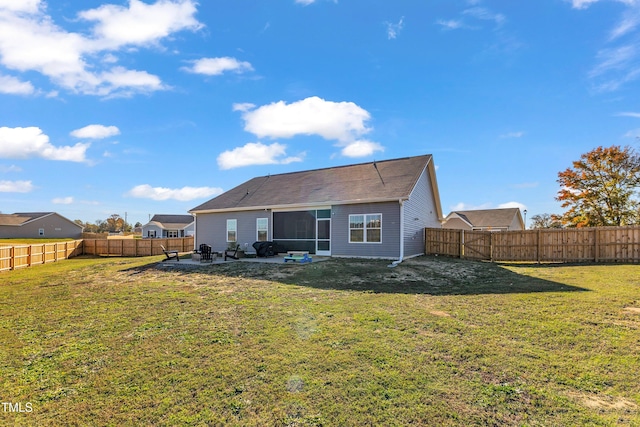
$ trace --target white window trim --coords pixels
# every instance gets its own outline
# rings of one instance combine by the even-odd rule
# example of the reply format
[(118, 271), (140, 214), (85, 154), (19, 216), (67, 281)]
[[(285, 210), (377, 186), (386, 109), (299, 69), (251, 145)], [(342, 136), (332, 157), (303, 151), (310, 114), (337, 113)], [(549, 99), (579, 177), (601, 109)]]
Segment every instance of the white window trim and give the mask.
[[(355, 244), (382, 244), (382, 213), (363, 213), (361, 214), (350, 214), (348, 220), (348, 242)], [(380, 217), (380, 242), (367, 242), (367, 216), (371, 216), (376, 215)], [(351, 218), (354, 216), (364, 216), (363, 223), (363, 241), (359, 242), (360, 241), (351, 241)]]
[(257, 218), (256, 221), (256, 241), (260, 241), (259, 236), (260, 230), (259, 226), (259, 222), (262, 220), (266, 221), (266, 228), (262, 231), (266, 231), (267, 236), (265, 241), (269, 241), (269, 220), (266, 216), (262, 218)]
[[(237, 243), (238, 239), (237, 220), (238, 219), (227, 219), (226, 222), (226, 239), (227, 243)], [(229, 240), (229, 234), (230, 230), (235, 232), (235, 240)], [(235, 229), (231, 230), (229, 226), (230, 224), (234, 224), (234, 228)]]

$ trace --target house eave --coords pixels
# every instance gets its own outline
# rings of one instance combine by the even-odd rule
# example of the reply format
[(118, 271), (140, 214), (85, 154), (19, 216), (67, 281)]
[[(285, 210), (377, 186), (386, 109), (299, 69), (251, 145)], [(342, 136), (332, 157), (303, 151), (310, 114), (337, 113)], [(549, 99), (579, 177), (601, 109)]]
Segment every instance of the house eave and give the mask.
[(323, 206), (351, 205), (356, 204), (383, 203), (395, 202), (399, 203), (408, 199), (408, 197), (403, 197), (399, 198), (383, 198), (361, 199), (342, 201), (322, 201), (296, 204), (274, 205), (235, 207), (216, 209), (194, 210), (187, 211), (192, 214), (224, 213), (229, 212), (249, 211), (262, 210), (301, 210)]

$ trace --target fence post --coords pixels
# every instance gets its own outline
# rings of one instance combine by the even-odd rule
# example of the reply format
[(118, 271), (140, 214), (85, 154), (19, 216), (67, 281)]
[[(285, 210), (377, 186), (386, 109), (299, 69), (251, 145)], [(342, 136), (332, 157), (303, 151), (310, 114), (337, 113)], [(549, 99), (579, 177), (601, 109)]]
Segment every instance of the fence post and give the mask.
[(13, 270), (15, 267), (15, 246), (11, 246), (10, 250), (9, 265), (9, 270)]
[(493, 262), (494, 262), (494, 258), (493, 241), (493, 232), (490, 232), (489, 236), (490, 238), (490, 261)]
[(594, 234), (594, 262), (599, 262), (599, 253), (598, 228), (594, 226), (593, 230)]
[(459, 253), (459, 257), (462, 259), (464, 256), (465, 252), (464, 248), (465, 242), (465, 237), (463, 228), (461, 231), (460, 229), (460, 236), (459, 243), (460, 241)]
[(537, 263), (540, 264), (541, 262), (541, 249), (542, 245), (541, 240), (541, 230), (542, 229), (538, 228), (537, 233), (537, 254), (536, 259), (537, 257)]

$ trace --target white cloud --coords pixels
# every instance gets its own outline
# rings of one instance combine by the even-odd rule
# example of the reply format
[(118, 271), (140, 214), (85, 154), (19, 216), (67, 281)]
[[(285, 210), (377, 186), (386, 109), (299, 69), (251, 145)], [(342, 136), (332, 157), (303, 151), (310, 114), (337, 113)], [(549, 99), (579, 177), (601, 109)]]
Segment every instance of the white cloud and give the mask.
[(14, 12), (19, 12), (34, 13), (38, 11), (41, 4), (41, 0), (0, 0), (0, 10), (4, 10)]
[(305, 6), (312, 4), (316, 1), (314, 0), (295, 0), (295, 3), (304, 5)]
[(138, 198), (152, 199), (158, 201), (163, 201), (171, 199), (181, 201), (190, 201), (196, 199), (213, 197), (222, 193), (224, 191), (220, 188), (214, 187), (191, 187), (187, 186), (179, 189), (175, 189), (160, 187), (153, 187), (147, 184), (146, 184), (136, 186), (126, 193), (127, 196)]
[(598, 2), (600, 0), (568, 0), (572, 3), (572, 7), (578, 9), (583, 9), (587, 8), (590, 4)]
[(255, 104), (249, 103), (234, 103), (232, 107), (232, 111), (238, 111), (245, 112), (250, 110), (256, 107)]
[(451, 207), (451, 211), (481, 210), (494, 209), (516, 208), (520, 208), (522, 210), (527, 209), (526, 205), (519, 202), (512, 201), (500, 204), (496, 207), (491, 203), (486, 203), (479, 205), (472, 205), (461, 202)]
[(640, 129), (636, 129), (626, 132), (623, 136), (623, 137), (628, 138), (640, 138)]
[(385, 23), (387, 28), (387, 35), (388, 39), (395, 39), (404, 26), (404, 17), (401, 17), (399, 21), (396, 24), (387, 22)]
[(34, 93), (34, 89), (33, 85), (29, 82), (24, 82), (12, 76), (0, 75), (0, 93), (19, 95), (29, 95)]
[(365, 124), (370, 118), (370, 114), (365, 110), (351, 102), (336, 102), (326, 101), (318, 97), (312, 97), (289, 104), (281, 101), (242, 112), (245, 123), (245, 130), (259, 137), (280, 138), (289, 138), (299, 135), (318, 135), (328, 140), (351, 141), (356, 136), (364, 134), (370, 131)]
[(514, 208), (518, 208), (522, 211), (527, 209), (526, 205), (519, 202), (511, 201), (512, 202), (508, 202), (497, 205), (499, 209)]
[(22, 159), (35, 157), (39, 157), (50, 160), (58, 160), (65, 161), (82, 162), (86, 161), (85, 154), (90, 145), (87, 143), (78, 143), (73, 146), (68, 146), (56, 147), (50, 143), (49, 138), (40, 128), (36, 127), (16, 128), (0, 127), (0, 158), (11, 158)]
[[(114, 65), (117, 59), (112, 50), (143, 46), (156, 46), (163, 39), (178, 31), (187, 30), (195, 31), (203, 26), (195, 20), (196, 4), (194, 0), (159, 0), (152, 4), (147, 4), (137, 0), (130, 0), (128, 7), (108, 5), (79, 13), (77, 23), (87, 22), (94, 25), (88, 31), (70, 32), (55, 24), (40, 2), (30, 0), (21, 6), (18, 1), (0, 0), (0, 64), (9, 69), (22, 72), (36, 71), (46, 76), (55, 84), (73, 92), (103, 96), (118, 94), (122, 96), (167, 89), (160, 78), (145, 71), (128, 70)], [(92, 37), (87, 36), (87, 32), (94, 33)]]
[(453, 30), (465, 27), (464, 23), (460, 20), (439, 20), (435, 22), (438, 24), (445, 28), (443, 29)]
[(3, 165), (0, 165), (0, 172), (6, 173), (13, 172), (20, 172), (23, 170), (19, 167), (14, 165), (7, 166)]
[(97, 139), (102, 139), (121, 134), (120, 131), (116, 126), (107, 126), (96, 124), (92, 124), (79, 129), (74, 130), (70, 134), (76, 138)]
[(318, 97), (310, 97), (299, 101), (288, 104), (281, 101), (255, 108), (252, 104), (234, 104), (234, 111), (241, 111), (245, 124), (245, 130), (259, 137), (278, 138), (290, 138), (302, 135), (316, 135), (328, 140), (336, 141), (335, 145), (343, 149), (343, 154), (348, 153), (353, 157), (358, 153), (363, 156), (383, 149), (380, 144), (369, 141), (361, 141), (361, 136), (371, 131), (367, 124), (371, 116), (367, 111), (352, 102), (337, 102), (327, 101)]
[(72, 197), (58, 197), (60, 198), (56, 198), (52, 199), (52, 203), (55, 204), (60, 204), (69, 205), (74, 203), (74, 198)]
[(218, 58), (203, 58), (198, 60), (192, 61), (192, 67), (184, 67), (181, 69), (192, 73), (208, 75), (210, 76), (215, 75), (220, 75), (228, 71), (237, 73), (241, 73), (254, 70), (249, 62), (242, 61), (229, 57), (220, 57)]
[(30, 193), (34, 188), (34, 187), (31, 181), (12, 181), (0, 180), (0, 192)]
[(522, 131), (518, 131), (516, 132), (509, 132), (505, 134), (500, 135), (500, 138), (520, 138), (524, 136), (524, 132)]
[(377, 143), (365, 140), (361, 140), (352, 142), (347, 145), (341, 150), (341, 154), (346, 157), (364, 157), (369, 156), (379, 151), (384, 151), (384, 147)]
[(276, 164), (287, 164), (302, 161), (304, 154), (297, 156), (286, 156), (286, 145), (275, 143), (268, 145), (258, 142), (256, 143), (248, 143), (244, 146), (223, 152), (218, 156), (217, 161), (219, 168), (225, 170), (240, 167), (255, 165)]
[(640, 113), (636, 112), (621, 112), (616, 114), (615, 115), (615, 116), (626, 117), (640, 118)]
[(467, 15), (479, 20), (492, 21), (497, 25), (501, 25), (506, 21), (506, 17), (502, 14), (493, 12), (486, 8), (480, 7), (473, 7), (462, 11), (463, 15)]
[(95, 43), (102, 49), (115, 49), (128, 45), (142, 45), (153, 44), (175, 32), (188, 29), (194, 31), (203, 27), (194, 17), (196, 11), (196, 2), (191, 0), (159, 0), (152, 4), (147, 4), (138, 0), (130, 0), (128, 7), (110, 4), (101, 6), (97, 8), (81, 12), (77, 15), (83, 20), (96, 22), (93, 32), (95, 36)]

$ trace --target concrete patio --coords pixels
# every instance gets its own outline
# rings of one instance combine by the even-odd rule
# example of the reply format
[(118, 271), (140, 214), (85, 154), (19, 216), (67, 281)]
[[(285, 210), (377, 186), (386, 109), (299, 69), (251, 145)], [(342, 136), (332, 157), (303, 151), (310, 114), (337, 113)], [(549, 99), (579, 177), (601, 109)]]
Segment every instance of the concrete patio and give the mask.
[(328, 260), (331, 258), (324, 256), (310, 255), (312, 262), (301, 263), (296, 261), (289, 261), (285, 262), (284, 258), (285, 254), (281, 254), (271, 257), (244, 257), (237, 260), (229, 258), (225, 261), (223, 256), (214, 257), (213, 261), (200, 261), (198, 254), (192, 254), (192, 258), (182, 258), (178, 261), (174, 259), (162, 261), (158, 264), (168, 266), (197, 266), (218, 265), (239, 262), (265, 264), (302, 265), (307, 265)]

